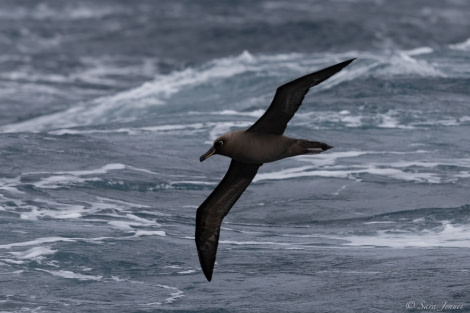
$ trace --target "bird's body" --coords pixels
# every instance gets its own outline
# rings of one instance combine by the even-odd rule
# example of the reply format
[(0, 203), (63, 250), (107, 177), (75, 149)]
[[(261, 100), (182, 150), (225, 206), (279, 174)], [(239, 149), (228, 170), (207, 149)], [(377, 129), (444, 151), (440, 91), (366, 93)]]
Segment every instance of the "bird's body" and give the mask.
[[(242, 163), (255, 164), (259, 165), (279, 160), (288, 157), (310, 153), (318, 153), (329, 148), (325, 146), (325, 144), (296, 139), (281, 135), (273, 134), (254, 133), (246, 130), (236, 130), (228, 133), (218, 138), (216, 142), (224, 141), (223, 147), (219, 148), (218, 154), (224, 155)], [(229, 146), (234, 148), (229, 149), (223, 149)], [(310, 148), (307, 143), (311, 143)]]
[(310, 88), (324, 81), (351, 63), (355, 59), (351, 59), (297, 79), (278, 87), (272, 103), (266, 112), (248, 129), (229, 132), (217, 138), (211, 148), (199, 158), (201, 162), (215, 154), (226, 156), (232, 159), (229, 169), (220, 183), (197, 210), (195, 239), (201, 267), (207, 279), (211, 280), (215, 262), (221, 224), (222, 220), (253, 179), (262, 164), (279, 160), (288, 157), (305, 154), (317, 154), (332, 148), (329, 144), (320, 142), (290, 138), (283, 135), (286, 126), (301, 104), (304, 97)]

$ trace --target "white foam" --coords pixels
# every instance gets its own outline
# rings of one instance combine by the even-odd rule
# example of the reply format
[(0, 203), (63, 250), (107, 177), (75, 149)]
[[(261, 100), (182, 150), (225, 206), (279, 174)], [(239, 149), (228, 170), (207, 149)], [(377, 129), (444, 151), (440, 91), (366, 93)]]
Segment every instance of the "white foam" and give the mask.
[(0, 260), (4, 263), (11, 264), (15, 264), (20, 265), (18, 264), (23, 264), (26, 262), (24, 261), (19, 260), (7, 259), (2, 259)]
[(80, 103), (64, 111), (42, 116), (26, 121), (3, 126), (0, 130), (4, 132), (33, 132), (78, 126), (95, 125), (119, 121), (123, 122), (146, 116), (151, 108), (164, 105), (169, 97), (183, 89), (211, 81), (230, 77), (242, 73), (255, 66), (254, 59), (247, 51), (239, 56), (219, 59), (211, 62), (199, 69), (189, 68), (166, 75), (157, 75), (154, 80), (143, 84), (139, 87), (110, 96), (102, 97), (89, 102)]
[[(19, 190), (14, 186), (16, 186), (20, 185), (20, 179), (19, 177), (11, 179), (12, 178), (1, 178), (0, 181), (0, 190), (2, 190), (6, 192), (17, 194), (24, 194), (24, 192)], [(0, 197), (4, 197), (1, 195), (0, 193)]]
[(104, 276), (98, 275), (89, 275), (77, 273), (71, 271), (63, 270), (49, 270), (41, 269), (37, 268), (36, 270), (42, 271), (51, 274), (51, 275), (67, 279), (74, 279), (82, 281), (101, 281), (103, 277)]
[(164, 231), (157, 231), (141, 230), (137, 230), (133, 236), (134, 237), (151, 236), (166, 236), (166, 232)]
[(184, 297), (184, 292), (178, 288), (165, 285), (157, 285), (160, 287), (168, 290), (172, 290), (169, 297), (167, 297), (164, 301), (164, 303), (170, 304), (174, 302), (178, 299), (182, 297)]
[[(19, 200), (15, 202), (16, 206), (23, 209), (20, 214), (20, 219), (35, 220), (46, 217), (56, 219), (75, 219), (90, 215), (105, 215), (107, 218), (98, 219), (100, 218), (87, 219), (88, 222), (95, 222), (104, 223), (109, 222), (109, 218), (115, 218), (120, 220), (124, 219), (124, 221), (116, 222), (124, 225), (143, 226), (160, 226), (154, 219), (144, 219), (136, 216), (132, 213), (133, 209), (137, 208), (141, 210), (145, 208), (149, 208), (149, 206), (111, 199), (101, 197), (97, 197), (97, 201), (90, 202), (89, 204), (72, 204), (56, 202), (49, 200), (36, 199), (27, 203)], [(166, 214), (153, 211), (146, 213), (152, 216), (157, 215), (164, 215)], [(120, 225), (116, 228), (129, 229), (130, 227), (123, 227)]]
[(38, 245), (46, 243), (52, 243), (64, 241), (67, 242), (73, 242), (77, 240), (75, 240), (70, 238), (60, 237), (44, 237), (42, 238), (38, 238), (30, 241), (15, 243), (6, 244), (0, 245), (0, 249), (9, 249), (13, 247), (22, 247), (27, 246)]
[(377, 126), (377, 127), (384, 128), (400, 128), (409, 129), (414, 127), (407, 125), (405, 125), (401, 124), (397, 117), (392, 115), (393, 114), (386, 113), (388, 114), (377, 114), (375, 118), (378, 119)]
[(152, 126), (150, 127), (142, 127), (137, 129), (141, 131), (157, 132), (161, 133), (174, 131), (189, 130), (193, 132), (194, 130), (198, 130), (204, 128), (204, 124), (202, 123), (195, 123), (191, 124), (186, 124), (184, 125), (180, 124)]
[[(113, 170), (121, 170), (126, 168), (126, 165), (118, 163), (110, 163), (112, 164), (107, 164), (103, 166), (100, 168), (93, 170), (74, 171), (66, 172), (62, 172), (63, 173), (67, 173), (78, 176), (90, 175), (99, 174), (105, 174)], [(61, 172), (57, 172), (60, 173), (62, 173)]]
[(110, 225), (118, 229), (126, 231), (132, 231), (135, 229), (131, 226), (133, 226), (136, 224), (132, 222), (119, 220), (120, 221), (107, 221), (108, 225)]
[(330, 152), (323, 154), (315, 155), (315, 157), (307, 156), (300, 156), (295, 159), (299, 159), (298, 160), (315, 164), (317, 166), (322, 166), (331, 165), (335, 164), (338, 159), (347, 158), (356, 158), (364, 155), (371, 154), (385, 154), (389, 153), (393, 154), (394, 152), (363, 151), (353, 150), (349, 150), (351, 151)]
[(98, 175), (106, 174), (111, 171), (126, 169), (126, 165), (117, 163), (113, 163), (111, 164), (107, 164), (99, 168), (91, 170), (73, 171), (45, 172), (32, 172), (23, 174), (24, 176), (29, 175), (46, 174), (51, 176), (46, 177), (42, 177), (38, 182), (33, 183), (35, 187), (43, 189), (54, 189), (69, 185), (81, 183), (88, 181), (96, 181), (100, 179), (97, 177), (91, 177), (83, 178), (83, 176)]
[(265, 111), (266, 110), (258, 109), (260, 110), (256, 110), (249, 112), (240, 112), (233, 110), (223, 110), (219, 112), (212, 112), (209, 114), (216, 115), (226, 115), (245, 116), (254, 117), (259, 118)]
[(41, 247), (37, 246), (39, 247), (34, 247), (25, 251), (13, 252), (8, 252), (12, 255), (16, 257), (16, 259), (23, 260), (29, 259), (30, 260), (34, 260), (38, 262), (39, 262), (47, 255), (55, 254), (58, 250), (54, 250), (49, 247)]
[(335, 170), (337, 171), (325, 170), (316, 170), (306, 171), (304, 166), (297, 168), (292, 168), (288, 170), (284, 170), (276, 172), (266, 173), (258, 173), (254, 180), (252, 181), (257, 182), (267, 180), (279, 180), (292, 178), (305, 177), (313, 177), (311, 176), (324, 177), (347, 178), (349, 175), (355, 173), (352, 171), (343, 171)]
[(366, 173), (375, 175), (388, 177), (399, 180), (406, 181), (417, 182), (436, 183), (440, 183), (441, 181), (440, 177), (434, 173), (424, 173), (414, 172), (412, 173), (403, 171), (398, 169), (390, 168), (382, 168), (370, 167), (365, 169), (357, 171), (351, 171), (351, 175), (352, 174), (362, 173), (360, 174)]
[(58, 204), (59, 210), (45, 209), (41, 208), (30, 205), (25, 207), (30, 209), (30, 211), (21, 213), (20, 216), (21, 219), (30, 220), (36, 220), (40, 218), (48, 217), (58, 219), (73, 219), (80, 218), (85, 210), (84, 206), (74, 205)]
[(109, 203), (115, 205), (117, 204), (126, 207), (131, 207), (146, 208), (150, 208), (151, 206), (139, 204), (137, 204), (125, 201), (114, 199), (107, 198), (103, 197), (97, 197), (97, 200), (99, 200), (101, 204), (102, 203)]
[(420, 47), (409, 50), (404, 51), (402, 52), (410, 56), (414, 56), (419, 55), (433, 53), (434, 51), (435, 50), (430, 47)]
[(143, 306), (153, 306), (157, 305), (159, 306), (163, 304), (170, 304), (174, 302), (178, 299), (182, 297), (184, 297), (184, 292), (181, 290), (175, 287), (164, 285), (155, 285), (158, 287), (162, 288), (166, 290), (170, 290), (171, 291), (169, 297), (165, 298), (161, 303), (161, 301), (146, 303), (140, 305)]
[(349, 236), (342, 238), (336, 238), (349, 241), (343, 245), (349, 246), (378, 247), (406, 248), (415, 247), (427, 248), (436, 247), (445, 247), (470, 248), (470, 225), (465, 225), (453, 224), (448, 221), (443, 221), (442, 226), (432, 229), (427, 229), (417, 232), (397, 230), (379, 231), (373, 235), (367, 236)]
[(266, 173), (260, 173), (255, 177), (254, 182), (266, 180), (279, 180), (302, 177), (317, 177), (340, 178), (346, 178), (354, 180), (360, 180), (356, 175), (364, 174), (368, 174), (387, 177), (398, 180), (420, 183), (441, 183), (441, 178), (435, 173), (429, 173), (409, 172), (392, 168), (376, 168), (378, 167), (364, 165), (364, 167), (359, 169), (346, 169), (342, 166), (332, 167), (326, 169), (318, 170), (312, 168), (307, 170), (303, 167), (295, 168), (288, 170), (284, 170), (276, 172)]
[(269, 172), (261, 172), (256, 175), (253, 181), (256, 182), (267, 180), (280, 180), (301, 177), (320, 177), (343, 178), (355, 180), (361, 180), (360, 175), (368, 174), (376, 176), (386, 177), (397, 180), (418, 183), (428, 183), (433, 184), (454, 182), (460, 178), (467, 178), (469, 171), (465, 170), (461, 170), (451, 177), (435, 169), (441, 166), (457, 166), (465, 168), (470, 168), (470, 159), (439, 159), (431, 161), (412, 161), (380, 162), (371, 162), (363, 163), (360, 159), (356, 160), (350, 165), (336, 165), (341, 163), (337, 159), (346, 158), (358, 158), (363, 155), (372, 154), (394, 154), (403, 155), (421, 153), (429, 154), (429, 151), (416, 151), (402, 152), (384, 151), (380, 152), (370, 151), (347, 151), (345, 152), (327, 153), (312, 157), (308, 157), (304, 156), (295, 158), (300, 161), (311, 163), (311, 165), (295, 167)]
[(108, 221), (108, 224), (120, 230), (127, 232), (134, 232), (134, 237), (149, 236), (155, 235), (162, 236), (166, 236), (166, 235), (165, 231), (137, 230), (136, 227), (140, 227), (152, 225), (158, 225), (157, 223), (153, 223), (150, 221), (146, 220), (142, 222), (138, 222), (128, 221), (118, 220), (120, 221)]
[(51, 173), (55, 175), (68, 175), (81, 176), (97, 174), (105, 174), (112, 170), (116, 170), (125, 169), (126, 165), (118, 163), (110, 163), (112, 164), (107, 164), (97, 169), (93, 170), (71, 171), (46, 172), (28, 172), (23, 175), (32, 174), (49, 174)]
[(83, 179), (79, 177), (71, 175), (56, 175), (54, 176), (53, 176), (41, 179), (41, 181), (34, 183), (35, 187), (43, 189), (54, 189), (58, 188), (62, 186), (71, 185), (78, 183), (82, 183), (86, 181), (95, 181), (99, 179), (97, 178), (93, 178)]
[(170, 182), (170, 186), (178, 185), (181, 184), (198, 185), (204, 185), (211, 186), (216, 184), (215, 182), (199, 181), (192, 181), (186, 180), (184, 181), (176, 181)]
[[(99, 98), (88, 102), (78, 103), (64, 111), (42, 116), (29, 120), (0, 127), (0, 131), (7, 132), (35, 132), (48, 130), (58, 134), (71, 134), (84, 132), (80, 130), (66, 130), (71, 127), (107, 124), (114, 122), (124, 122), (146, 117), (156, 107), (165, 105), (170, 97), (185, 89), (215, 81), (231, 78), (236, 75), (249, 72), (264, 73), (278, 77), (283, 73), (283, 69), (287, 69), (293, 78), (297, 75), (305, 73), (305, 68), (318, 68), (325, 65), (325, 63), (338, 61), (344, 56), (337, 56), (327, 60), (321, 58), (314, 63), (315, 58), (308, 57), (299, 54), (261, 55), (254, 56), (245, 51), (239, 56), (217, 59), (197, 68), (189, 68), (164, 75), (157, 75), (154, 80), (145, 83), (138, 87), (109, 96)], [(345, 80), (349, 80), (346, 73), (350, 69), (346, 69), (328, 81), (328, 84), (323, 84), (318, 88), (326, 89)], [(246, 113), (223, 111), (218, 114), (236, 114), (256, 117), (263, 113), (264, 109)], [(132, 129), (126, 128), (118, 130), (124, 132), (132, 132)], [(276, 64), (275, 71), (272, 64)]]
[(161, 225), (157, 223), (156, 220), (151, 220), (139, 217), (133, 214), (129, 213), (127, 215), (126, 213), (126, 218), (133, 221), (137, 223), (141, 226), (159, 226)]
[(71, 4), (67, 4), (64, 6), (50, 6), (46, 3), (38, 3), (32, 10), (25, 7), (18, 6), (4, 11), (0, 11), (0, 17), (11, 19), (28, 19), (30, 18), (40, 20), (66, 20), (95, 19), (102, 18), (109, 15), (120, 13), (126, 13), (125, 9), (118, 6), (105, 6), (101, 5), (92, 7), (82, 5), (78, 3)]
[(182, 267), (178, 265), (168, 265), (170, 266), (164, 266), (163, 268), (180, 269)]
[(463, 51), (470, 51), (470, 38), (469, 38), (463, 42), (454, 44), (451, 44), (450, 47), (451, 49)]
[(74, 242), (78, 241), (93, 242), (98, 242), (107, 239), (116, 239), (112, 237), (83, 238), (78, 238), (56, 237), (41, 237), (43, 238), (38, 238), (33, 240), (22, 242), (13, 243), (0, 245), (0, 249), (10, 249), (14, 247), (40, 246), (40, 245), (49, 243), (66, 242)]
[(218, 122), (196, 123), (181, 125), (183, 124), (173, 124), (153, 126), (143, 127), (134, 127), (111, 129), (61, 129), (49, 131), (48, 133), (54, 135), (63, 135), (68, 134), (72, 135), (89, 134), (124, 133), (130, 135), (136, 135), (144, 133), (154, 133), (160, 135), (190, 135), (199, 132), (206, 131), (212, 129), (214, 133), (210, 136), (216, 136), (220, 135), (219, 131), (227, 131), (233, 128), (249, 127), (253, 122), (239, 122)]
[[(361, 110), (357, 112), (353, 112), (345, 110), (339, 112), (333, 111), (322, 111), (303, 113), (297, 113), (292, 125), (300, 125), (316, 129), (329, 128), (331, 123), (335, 123), (335, 127), (355, 128), (366, 127), (412, 129), (418, 126), (423, 126), (432, 125), (439, 122), (439, 120), (434, 120), (426, 121), (425, 124), (420, 125), (421, 121), (404, 121), (400, 119), (400, 116), (404, 115), (403, 112), (396, 110), (389, 110), (384, 113), (365, 112)], [(411, 113), (408, 109), (407, 114)], [(416, 116), (421, 116), (420, 114), (416, 114)]]
[(113, 275), (109, 278), (112, 280), (116, 282), (121, 282), (128, 281), (127, 279), (123, 279), (117, 276)]
[(287, 246), (292, 247), (292, 243), (279, 242), (261, 241), (240, 241), (226, 240), (222, 240), (218, 242), (221, 243), (225, 244), (242, 245), (254, 245), (273, 246), (280, 246), (284, 247)]
[(437, 69), (431, 64), (424, 60), (420, 60), (413, 58), (413, 54), (409, 54), (405, 52), (398, 52), (390, 57), (388, 61), (389, 63), (385, 70), (381, 71), (379, 69), (379, 73), (381, 72), (388, 75), (416, 75), (428, 77), (446, 77), (446, 75)]
[[(181, 70), (164, 75), (158, 75), (151, 81), (145, 83), (138, 87), (109, 96), (98, 98), (88, 102), (78, 103), (66, 110), (42, 116), (25, 121), (6, 125), (0, 127), (0, 132), (29, 132), (48, 131), (53, 135), (102, 133), (117, 132), (131, 134), (146, 132), (168, 133), (173, 134), (179, 132), (186, 134), (203, 131), (208, 127), (214, 127), (210, 133), (211, 140), (233, 127), (249, 127), (253, 121), (238, 124), (212, 126), (201, 123), (136, 127), (125, 127), (113, 129), (92, 129), (91, 126), (109, 125), (115, 122), (127, 122), (145, 118), (155, 113), (155, 108), (168, 104), (173, 96), (186, 89), (209, 84), (215, 81), (230, 79), (239, 74), (261, 75), (285, 81), (306, 73), (306, 69), (316, 69), (355, 56), (352, 52), (333, 55), (297, 54), (255, 55), (245, 52), (239, 55), (215, 60), (198, 67)], [(418, 57), (434, 52), (430, 47), (419, 47), (412, 50), (374, 53), (365, 53), (351, 66), (346, 68), (311, 91), (315, 92), (331, 88), (338, 84), (360, 78), (383, 76), (410, 76), (445, 77), (452, 74), (432, 62)], [(437, 124), (449, 126), (460, 125), (465, 120), (419, 121), (406, 122), (399, 119), (401, 113), (392, 111), (379, 114), (353, 113), (344, 109), (340, 114), (336, 112), (317, 112), (304, 122), (310, 125), (320, 125), (324, 122), (332, 122), (355, 128), (370, 125), (383, 128), (411, 128)], [(202, 112), (208, 114), (259, 117), (266, 108), (264, 95), (249, 107), (257, 106), (263, 100), (262, 108), (250, 111), (224, 109), (220, 111)], [(70, 129), (78, 126), (89, 126), (85, 129)], [(253, 96), (242, 101), (253, 101)], [(208, 90), (208, 94), (214, 91)], [(301, 114), (297, 114), (297, 120)]]
[(459, 173), (455, 175), (455, 177), (462, 178), (469, 178), (470, 176), (470, 171), (460, 171)]
[[(24, 192), (17, 189), (17, 188), (10, 186), (0, 186), (0, 190), (3, 190), (11, 193), (24, 194)], [(1, 180), (0, 183), (2, 183)]]
[[(148, 219), (139, 217), (131, 213), (121, 214), (125, 213), (128, 208), (125, 207), (120, 209), (120, 214), (107, 214), (108, 218), (119, 218), (119, 220), (113, 220), (106, 222), (110, 225), (118, 229), (125, 231), (135, 231), (136, 233), (135, 235), (136, 237), (138, 232), (141, 236), (148, 232), (148, 235), (159, 234), (164, 234), (164, 231), (145, 231), (137, 230), (136, 232), (136, 227), (160, 227), (160, 224), (154, 219)], [(116, 210), (118, 208), (112, 207)]]

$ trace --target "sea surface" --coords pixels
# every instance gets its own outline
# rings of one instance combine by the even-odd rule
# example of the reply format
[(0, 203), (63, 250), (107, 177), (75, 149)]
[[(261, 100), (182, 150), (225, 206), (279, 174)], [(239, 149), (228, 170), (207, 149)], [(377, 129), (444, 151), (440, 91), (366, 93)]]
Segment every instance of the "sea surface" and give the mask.
[[(297, 1), (285, 0), (235, 1), (0, 0), (0, 312), (341, 312), (470, 312), (470, 0), (399, 0)], [(279, 84), (354, 57), (356, 61), (332, 78), (311, 90), (285, 132), (288, 136), (326, 142), (335, 148), (319, 155), (301, 156), (263, 165), (254, 180), (224, 220), (213, 281), (207, 282), (200, 268), (194, 243), (195, 211), (226, 173), (230, 159), (217, 155), (200, 164), (199, 157), (220, 133), (248, 127), (266, 110)]]

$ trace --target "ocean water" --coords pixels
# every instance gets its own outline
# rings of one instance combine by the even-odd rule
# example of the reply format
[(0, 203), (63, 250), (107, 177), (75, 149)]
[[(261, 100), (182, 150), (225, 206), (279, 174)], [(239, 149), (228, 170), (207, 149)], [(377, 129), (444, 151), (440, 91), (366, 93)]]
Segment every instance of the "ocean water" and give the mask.
[[(375, 0), (295, 1), (110, 1), (13, 1), (1, 0), (0, 5), (0, 312), (470, 312), (470, 2), (465, 0), (427, 1), (383, 1)], [(214, 138), (227, 131), (250, 126), (267, 108), (277, 86), (305, 74), (353, 57), (358, 59), (339, 74), (311, 90), (285, 132), (288, 136), (323, 141), (335, 147), (321, 155), (296, 157), (265, 165), (223, 222), (214, 279), (209, 284), (200, 270), (194, 241), (195, 211), (226, 172), (230, 160), (217, 155), (200, 164), (199, 156), (207, 150)]]

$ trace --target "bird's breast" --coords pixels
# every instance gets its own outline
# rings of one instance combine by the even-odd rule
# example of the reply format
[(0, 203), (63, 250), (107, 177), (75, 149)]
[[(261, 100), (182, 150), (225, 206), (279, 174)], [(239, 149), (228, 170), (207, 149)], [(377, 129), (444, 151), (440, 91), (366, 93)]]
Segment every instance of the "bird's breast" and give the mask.
[(234, 145), (230, 157), (241, 162), (259, 164), (271, 162), (284, 158), (287, 150), (290, 144), (290, 138), (280, 135), (263, 134), (244, 132), (245, 133), (240, 133), (234, 141)]

